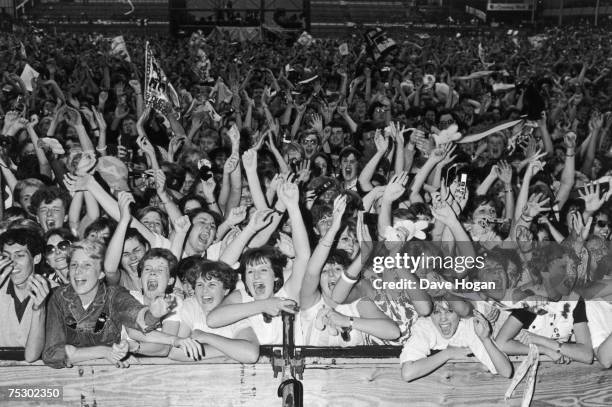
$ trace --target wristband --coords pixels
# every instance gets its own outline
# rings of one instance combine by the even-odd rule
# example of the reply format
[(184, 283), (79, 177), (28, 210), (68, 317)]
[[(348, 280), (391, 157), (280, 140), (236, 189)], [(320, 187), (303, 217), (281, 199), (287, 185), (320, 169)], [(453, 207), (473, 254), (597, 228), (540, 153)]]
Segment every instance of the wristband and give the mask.
[(351, 316), (349, 317), (350, 327), (352, 330), (354, 322), (354, 317)]
[(534, 220), (532, 219), (534, 218), (526, 216), (523, 214), (522, 213), (520, 219), (521, 219), (526, 222), (529, 223), (530, 223)]
[(96, 147), (96, 151), (101, 152), (103, 152), (107, 150), (107, 146), (103, 146), (105, 147)]

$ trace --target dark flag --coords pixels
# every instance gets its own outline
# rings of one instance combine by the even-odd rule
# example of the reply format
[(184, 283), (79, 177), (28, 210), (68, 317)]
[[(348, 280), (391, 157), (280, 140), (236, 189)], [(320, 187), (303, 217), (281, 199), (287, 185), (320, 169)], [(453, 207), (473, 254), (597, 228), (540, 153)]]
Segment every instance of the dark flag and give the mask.
[(390, 38), (385, 30), (379, 27), (369, 29), (364, 33), (364, 37), (366, 42), (367, 48), (371, 54), (375, 61), (376, 61), (386, 54), (392, 50), (397, 46), (395, 41), (391, 38)]
[(164, 72), (153, 54), (148, 42), (146, 42), (145, 61), (145, 87), (144, 94), (145, 105), (151, 107), (160, 113), (166, 115), (172, 111), (180, 107), (178, 95), (173, 87), (168, 80)]

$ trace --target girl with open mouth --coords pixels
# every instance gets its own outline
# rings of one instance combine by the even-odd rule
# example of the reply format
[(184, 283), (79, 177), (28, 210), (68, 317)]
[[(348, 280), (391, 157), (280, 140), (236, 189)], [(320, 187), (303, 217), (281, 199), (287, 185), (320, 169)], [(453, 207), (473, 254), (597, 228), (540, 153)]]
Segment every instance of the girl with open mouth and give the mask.
[(357, 256), (352, 263), (347, 252), (343, 250), (335, 250), (330, 254), (335, 238), (341, 227), (342, 219), (346, 206), (347, 195), (341, 195), (335, 199), (331, 226), (325, 235), (319, 242), (308, 264), (300, 296), (300, 301), (302, 309), (300, 316), (305, 343), (312, 346), (353, 346), (364, 345), (366, 341), (365, 336), (370, 335), (384, 339), (397, 339), (400, 335), (400, 328), (381, 311), (373, 302), (360, 299), (347, 304), (338, 304), (332, 298), (332, 293), (337, 282), (340, 278), (347, 279), (345, 271), (348, 267), (360, 269), (362, 265), (361, 256)]
[[(215, 328), (229, 325), (246, 318), (253, 329), (260, 344), (266, 345), (283, 343), (283, 324), (281, 318), (273, 318), (284, 312), (297, 315), (298, 309), (297, 305), (302, 282), (310, 254), (309, 240), (298, 203), (299, 191), (296, 184), (287, 182), (278, 187), (279, 200), (284, 204), (291, 221), (292, 239), (293, 247), (297, 248), (291, 275), (285, 282), (283, 270), (288, 258), (274, 247), (264, 246), (247, 250), (241, 257), (243, 288), (237, 289), (224, 299), (222, 303), (207, 316), (208, 326)], [(281, 217), (275, 216), (275, 212), (269, 209), (257, 211), (243, 231), (227, 247), (220, 260), (232, 265), (238, 260), (235, 256), (243, 251), (249, 241), (261, 230), (268, 226), (276, 228), (280, 222)], [(301, 344), (302, 340), (300, 325), (296, 323), (294, 327), (296, 345)]]

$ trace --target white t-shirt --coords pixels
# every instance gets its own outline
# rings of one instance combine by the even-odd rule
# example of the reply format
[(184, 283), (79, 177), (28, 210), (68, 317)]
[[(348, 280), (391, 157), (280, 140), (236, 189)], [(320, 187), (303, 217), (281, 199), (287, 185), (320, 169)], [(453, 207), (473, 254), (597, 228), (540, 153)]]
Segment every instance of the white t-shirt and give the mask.
[[(321, 309), (326, 306), (325, 299), (321, 296), (318, 302), (307, 310), (303, 310), (299, 312), (304, 338), (304, 344), (307, 346), (325, 346), (344, 347), (366, 345), (365, 335), (361, 332), (353, 329), (350, 333), (350, 339), (347, 343), (340, 335), (334, 336), (330, 335), (327, 329), (322, 331), (316, 328), (315, 322), (318, 314)], [(361, 299), (349, 304), (341, 304), (336, 306), (335, 310), (343, 315), (355, 317), (360, 317), (357, 307)]]
[(612, 333), (612, 305), (610, 302), (599, 299), (595, 299), (593, 300), (585, 301), (586, 307), (586, 311), (593, 349), (597, 349)]
[(249, 326), (248, 322), (243, 320), (227, 326), (219, 328), (212, 328), (207, 325), (206, 316), (195, 297), (191, 297), (184, 301), (178, 316), (181, 323), (186, 325), (192, 330), (199, 330), (210, 333), (229, 338), (235, 338), (239, 331)]
[[(273, 317), (270, 323), (265, 322), (262, 314), (257, 314), (246, 319), (255, 333), (261, 345), (281, 345), (283, 342), (283, 325), (281, 315)], [(294, 324), (294, 341), (295, 345), (302, 346), (304, 342), (301, 326), (299, 313), (295, 315)], [(242, 303), (247, 303), (256, 301), (242, 288), (236, 288), (241, 295), (242, 299)], [(273, 297), (291, 298), (290, 297), (283, 287)]]
[(413, 327), (412, 334), (404, 344), (400, 357), (400, 363), (410, 362), (422, 359), (430, 355), (431, 350), (441, 350), (445, 349), (449, 346), (460, 347), (468, 347), (479, 361), (486, 366), (491, 373), (497, 373), (492, 361), (483, 344), (474, 331), (473, 318), (467, 319), (461, 319), (454, 335), (449, 339), (444, 338), (429, 316), (425, 318), (419, 318)]

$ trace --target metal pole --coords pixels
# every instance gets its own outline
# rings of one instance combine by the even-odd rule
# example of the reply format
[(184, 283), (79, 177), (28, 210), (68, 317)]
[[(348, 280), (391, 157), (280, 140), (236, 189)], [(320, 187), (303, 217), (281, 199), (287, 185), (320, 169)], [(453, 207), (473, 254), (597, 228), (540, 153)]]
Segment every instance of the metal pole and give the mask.
[(535, 17), (536, 1), (538, 0), (532, 0), (532, 7), (531, 20), (533, 26), (535, 23)]
[(564, 5), (564, 0), (560, 0), (559, 15), (558, 21), (558, 25), (561, 26), (562, 24), (563, 11)]
[(594, 26), (597, 27), (598, 23), (598, 16), (599, 10), (600, 0), (597, 0), (596, 3), (595, 9)]

